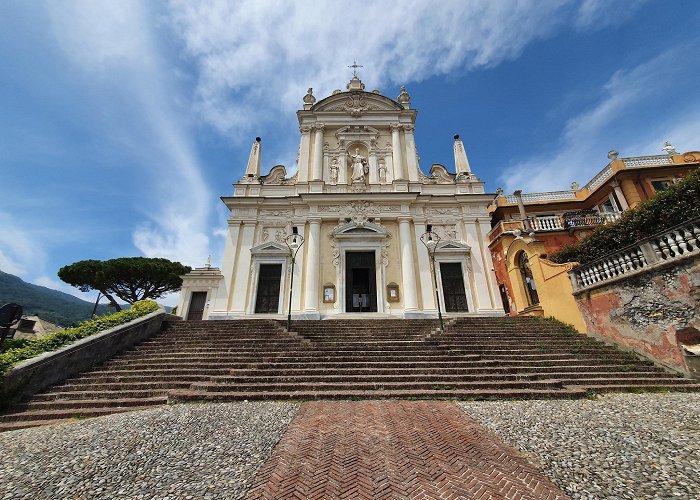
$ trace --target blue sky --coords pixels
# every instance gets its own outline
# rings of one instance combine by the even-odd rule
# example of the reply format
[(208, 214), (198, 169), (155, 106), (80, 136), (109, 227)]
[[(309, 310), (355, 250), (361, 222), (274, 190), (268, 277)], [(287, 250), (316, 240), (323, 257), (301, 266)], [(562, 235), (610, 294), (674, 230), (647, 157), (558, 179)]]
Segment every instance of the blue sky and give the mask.
[(263, 171), (278, 163), (293, 167), (299, 140), (295, 113), (308, 86), (319, 99), (348, 83), (353, 59), (364, 66), (358, 74), (368, 87), (395, 98), (405, 83), (418, 113), (416, 140), (423, 171), (440, 162), (453, 171), (452, 135), (461, 134), (473, 169), (492, 191), (567, 189), (573, 180), (583, 184), (605, 165), (607, 152), (614, 147), (625, 157), (660, 153), (664, 141), (669, 140), (681, 151), (700, 150), (700, 33), (700, 5), (695, 1), (555, 0), (354, 2), (351, 8), (340, 2), (301, 1), (293, 2), (88, 1), (38, 2), (5, 0), (0, 5), (0, 269), (39, 284), (75, 293), (55, 276), (59, 267), (78, 260), (140, 255), (160, 256), (201, 267), (210, 253), (214, 264), (220, 263), (226, 214), (218, 196), (232, 194), (231, 184), (242, 175), (253, 138), (263, 138)]

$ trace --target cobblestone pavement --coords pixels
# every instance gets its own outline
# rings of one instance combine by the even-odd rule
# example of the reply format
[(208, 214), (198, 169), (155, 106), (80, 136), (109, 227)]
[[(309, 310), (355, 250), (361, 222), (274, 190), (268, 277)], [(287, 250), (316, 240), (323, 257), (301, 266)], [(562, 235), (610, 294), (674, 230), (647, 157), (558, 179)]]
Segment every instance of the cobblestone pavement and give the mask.
[(338, 401), (304, 403), (270, 458), (260, 470), (248, 495), (250, 499), (307, 498), (318, 499), (359, 498), (567, 498), (553, 482), (542, 474), (516, 451), (506, 446), (480, 425), (466, 416), (454, 403), (437, 401), (365, 401), (359, 402)]
[(484, 424), (508, 443), (522, 450), (567, 492), (574, 498), (627, 498), (631, 499), (654, 498), (700, 498), (700, 393), (671, 393), (667, 394), (626, 394), (608, 395), (596, 400), (562, 400), (459, 403), (466, 414)]
[(240, 498), (248, 488), (250, 480), (262, 463), (266, 460), (298, 408), (297, 404), (269, 402), (263, 403), (237, 403), (195, 404), (169, 406), (151, 410), (114, 415), (72, 423), (0, 433), (0, 499), (111, 498)]

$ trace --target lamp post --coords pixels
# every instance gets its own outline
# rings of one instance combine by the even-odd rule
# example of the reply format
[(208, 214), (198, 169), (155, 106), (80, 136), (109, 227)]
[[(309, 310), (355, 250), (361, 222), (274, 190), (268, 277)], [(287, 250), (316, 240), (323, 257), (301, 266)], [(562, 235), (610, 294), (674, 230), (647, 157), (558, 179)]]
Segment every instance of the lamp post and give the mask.
[(437, 306), (438, 314), (440, 325), (440, 332), (444, 334), (444, 326), (440, 303), (435, 265), (435, 252), (441, 237), (432, 231), (428, 231), (420, 237), (421, 242), (425, 245), (429, 255), (433, 277), (433, 281)]
[(287, 327), (287, 331), (289, 332), (291, 328), (291, 308), (293, 292), (293, 282), (295, 261), (297, 253), (304, 242), (303, 236), (295, 233), (288, 235), (285, 239), (285, 244), (287, 245), (291, 259), (290, 285), (288, 310)]

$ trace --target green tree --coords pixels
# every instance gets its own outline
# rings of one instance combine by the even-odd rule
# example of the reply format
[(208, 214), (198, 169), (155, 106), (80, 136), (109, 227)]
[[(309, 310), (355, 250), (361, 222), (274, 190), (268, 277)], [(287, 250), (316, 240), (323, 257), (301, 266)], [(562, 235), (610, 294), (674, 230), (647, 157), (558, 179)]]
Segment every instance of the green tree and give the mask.
[(183, 284), (180, 276), (192, 271), (190, 267), (161, 258), (129, 257), (103, 261), (95, 260), (84, 260), (62, 267), (58, 272), (58, 277), (63, 281), (85, 292), (92, 290), (96, 290), (102, 293), (117, 310), (121, 310), (115, 296), (130, 304), (144, 299), (157, 299), (165, 294), (179, 290)]

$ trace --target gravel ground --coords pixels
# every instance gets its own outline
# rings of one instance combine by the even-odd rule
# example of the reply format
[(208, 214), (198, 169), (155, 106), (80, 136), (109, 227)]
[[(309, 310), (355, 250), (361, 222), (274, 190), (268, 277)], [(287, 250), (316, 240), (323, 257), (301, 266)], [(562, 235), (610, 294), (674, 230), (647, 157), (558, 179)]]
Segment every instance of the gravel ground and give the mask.
[(152, 410), (114, 415), (72, 423), (0, 433), (0, 499), (36, 498), (240, 498), (246, 491), (257, 469), (268, 457), (298, 408), (298, 404), (270, 402), (244, 402), (238, 403), (194, 404), (167, 406)]
[(577, 499), (623, 498), (627, 499), (676, 498), (700, 498), (700, 394), (686, 393), (664, 394), (627, 394), (607, 395), (595, 400), (479, 402), (459, 402), (465, 412), (488, 427), (509, 444), (521, 450), (532, 461), (536, 463), (569, 494)]

